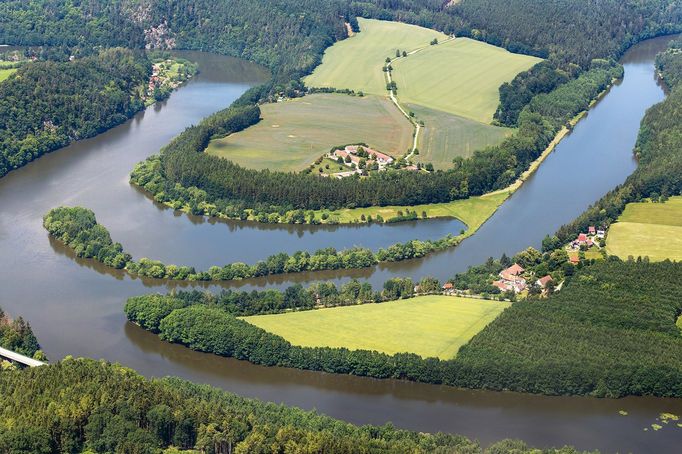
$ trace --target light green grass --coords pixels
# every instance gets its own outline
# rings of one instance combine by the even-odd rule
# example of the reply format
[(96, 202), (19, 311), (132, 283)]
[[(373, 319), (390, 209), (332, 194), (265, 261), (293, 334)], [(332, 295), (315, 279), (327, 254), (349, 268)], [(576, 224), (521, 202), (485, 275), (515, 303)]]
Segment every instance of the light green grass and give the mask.
[(5, 80), (10, 77), (13, 73), (17, 71), (17, 69), (15, 68), (12, 68), (8, 69), (0, 69), (0, 82), (4, 81)]
[(607, 252), (623, 259), (629, 257), (648, 256), (651, 261), (661, 261), (666, 259), (677, 260), (682, 260), (682, 197), (673, 197), (664, 203), (655, 203), (645, 202), (628, 204), (616, 223), (610, 227), (607, 240)]
[(410, 299), (383, 303), (323, 309), (282, 314), (245, 317), (246, 321), (285, 338), (294, 345), (314, 347), (343, 347), (355, 350), (359, 349), (374, 350), (389, 354), (404, 352), (414, 353), (424, 357), (453, 358), (461, 347), (499, 315), (511, 303), (437, 295), (417, 297)]
[(321, 220), (321, 214), (326, 212), (330, 218), (340, 223), (350, 223), (360, 220), (362, 215), (376, 219), (377, 215), (381, 215), (385, 220), (397, 216), (399, 211), (405, 213), (407, 209), (411, 211), (416, 211), (419, 216), (425, 211), (428, 218), (451, 217), (459, 219), (468, 226), (466, 236), (473, 234), (497, 209), (508, 197), (507, 191), (498, 193), (449, 202), (450, 203), (414, 205), (410, 207), (398, 206), (373, 207), (350, 209), (345, 209), (333, 211), (316, 211), (316, 217)]
[(505, 82), (511, 81), (518, 73), (526, 70), (542, 60), (540, 58), (511, 53), (502, 48), (466, 38), (458, 38), (454, 40), (434, 46), (394, 62), (393, 77), (398, 87), (398, 97), (401, 103), (416, 104), (472, 119), (484, 123), (490, 123), (499, 102), (499, 87)]
[[(350, 170), (349, 168), (344, 165), (337, 162), (328, 158), (324, 158), (320, 164), (316, 164), (313, 170), (313, 173), (318, 174), (322, 174), (329, 175)], [(322, 172), (318, 171), (321, 167)], [(330, 166), (327, 170), (326, 166)]]
[(411, 144), (413, 129), (411, 124), (387, 99), (375, 96), (356, 97), (342, 94), (315, 94), (282, 102), (262, 105), (262, 121), (240, 132), (221, 139), (213, 140), (205, 152), (231, 160), (243, 166), (256, 169), (268, 169), (284, 171), (299, 171), (306, 168), (335, 145), (362, 142), (375, 149), (397, 157), (404, 154)]
[(383, 95), (387, 94), (385, 76), (382, 70), (387, 57), (394, 58), (397, 49), (408, 51), (424, 46), (428, 46), (430, 41), (434, 38), (441, 40), (447, 39), (446, 35), (426, 28), (401, 23), (359, 18), (360, 32), (350, 38), (340, 41), (328, 49), (323, 56), (322, 64), (317, 67), (312, 74), (304, 79), (304, 83), (310, 87), (332, 87), (342, 89), (351, 89), (368, 93)]
[(498, 127), (482, 123), (445, 112), (426, 108), (415, 104), (407, 104), (408, 110), (414, 112), (418, 120), (423, 120), (425, 125), (418, 142), (418, 147), (420, 154), (414, 157), (414, 161), (426, 163), (430, 162), (438, 169), (446, 169), (452, 167), (452, 159), (458, 156), (467, 157), (472, 155), (474, 151), (498, 144), (513, 133), (513, 129)]

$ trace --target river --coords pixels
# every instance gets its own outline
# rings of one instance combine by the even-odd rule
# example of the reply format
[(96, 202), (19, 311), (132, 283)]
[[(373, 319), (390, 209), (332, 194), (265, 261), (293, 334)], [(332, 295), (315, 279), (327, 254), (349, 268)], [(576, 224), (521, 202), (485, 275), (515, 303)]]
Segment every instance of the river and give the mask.
[[(240, 222), (207, 221), (157, 206), (128, 184), (128, 175), (135, 163), (154, 153), (187, 126), (228, 105), (249, 87), (268, 77), (261, 68), (239, 60), (197, 53), (183, 55), (200, 63), (201, 73), (163, 103), (152, 106), (126, 123), (99, 136), (47, 155), (0, 180), (0, 304), (10, 315), (23, 315), (32, 325), (48, 356), (54, 360), (69, 354), (117, 361), (150, 376), (178, 375), (196, 382), (212, 384), (239, 394), (311, 409), (356, 423), (392, 423), (412, 430), (457, 432), (487, 444), (506, 437), (519, 438), (537, 446), (574, 445), (583, 449), (600, 449), (605, 451), (664, 452), (679, 444), (680, 428), (644, 431), (662, 411), (682, 414), (682, 400), (649, 398), (599, 399), (576, 397), (552, 397), (468, 390), (388, 380), (379, 380), (259, 366), (200, 353), (159, 341), (157, 337), (127, 323), (121, 309), (128, 296), (154, 291), (165, 291), (171, 284), (132, 278), (122, 272), (112, 272), (90, 261), (75, 260), (67, 250), (48, 238), (40, 219), (50, 208), (61, 205), (81, 205), (93, 209), (112, 236), (137, 258), (144, 256), (201, 268), (240, 260), (251, 262), (278, 251), (359, 245), (375, 248), (414, 238), (435, 238), (460, 231), (461, 223), (454, 220), (435, 220), (384, 226), (274, 226)], [(353, 275), (379, 286), (386, 278), (397, 275), (447, 277), (485, 259), (540, 244), (542, 237), (572, 219), (636, 168), (631, 153), (643, 111), (665, 97), (654, 76), (653, 59), (669, 39), (659, 38), (637, 45), (624, 56), (625, 76), (558, 146), (529, 181), (506, 202), (477, 233), (456, 248), (419, 260), (378, 266), (374, 269), (282, 276), (225, 285), (246, 288), (330, 279), (341, 282)]]

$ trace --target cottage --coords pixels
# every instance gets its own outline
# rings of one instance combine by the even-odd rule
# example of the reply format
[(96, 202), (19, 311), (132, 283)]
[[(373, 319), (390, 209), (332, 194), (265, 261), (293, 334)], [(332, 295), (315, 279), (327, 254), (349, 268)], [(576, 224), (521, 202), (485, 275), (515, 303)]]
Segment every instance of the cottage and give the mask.
[(550, 275), (546, 275), (536, 281), (536, 285), (540, 287), (541, 289), (545, 289), (549, 283), (553, 281), (552, 277)]
[(605, 230), (601, 229), (599, 229), (598, 231), (597, 229), (596, 236), (597, 238), (602, 239), (605, 237)]
[(596, 231), (595, 227), (593, 226), (589, 226), (588, 229), (588, 234), (591, 235), (595, 235)]
[(579, 263), (579, 259), (578, 255), (571, 255), (569, 258), (569, 262), (575, 265)]
[(585, 244), (587, 244), (586, 243), (588, 239), (587, 235), (583, 233), (580, 233), (578, 236), (577, 241), (580, 245)]

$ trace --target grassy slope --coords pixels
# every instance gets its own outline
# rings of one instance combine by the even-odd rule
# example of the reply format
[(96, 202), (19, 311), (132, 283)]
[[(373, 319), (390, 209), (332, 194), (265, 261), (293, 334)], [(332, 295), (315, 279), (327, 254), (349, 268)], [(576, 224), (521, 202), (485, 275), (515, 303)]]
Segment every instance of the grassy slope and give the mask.
[(616, 223), (612, 225), (609, 231), (607, 242), (607, 249), (608, 253), (622, 258), (626, 258), (631, 255), (635, 257), (642, 256), (648, 256), (651, 260), (658, 261), (668, 258), (672, 260), (682, 260), (682, 197), (672, 197), (669, 201), (662, 203), (633, 203), (628, 205)]
[(430, 109), (414, 104), (407, 104), (408, 109), (416, 114), (417, 118), (424, 121), (425, 125), (423, 132), (420, 136), (418, 146), (420, 153), (414, 160), (418, 162), (430, 162), (438, 169), (446, 169), (451, 167), (453, 158), (457, 156), (468, 157), (472, 155), (474, 151), (498, 144), (506, 137), (512, 134), (513, 129), (498, 127), (485, 124), (437, 110)]
[(443, 296), (420, 296), (412, 299), (377, 304), (367, 304), (356, 306), (332, 308), (283, 314), (246, 317), (247, 321), (266, 330), (282, 336), (293, 344), (304, 346), (323, 346), (375, 350), (390, 354), (405, 352), (415, 353), (425, 357), (438, 357), (444, 359), (453, 358), (459, 349), (503, 311), (510, 303)]
[[(327, 213), (340, 223), (350, 223), (360, 219), (363, 214), (375, 218), (379, 214), (385, 219), (397, 216), (397, 211), (416, 211), (421, 218), (422, 211), (426, 211), (428, 218), (443, 217), (454, 217), (468, 225), (467, 236), (471, 234), (490, 217), (509, 195), (506, 191), (498, 193), (440, 204), (433, 204), (417, 205), (412, 207), (398, 206), (374, 207), (339, 210)], [(318, 218), (324, 211), (315, 213)]]
[(298, 171), (306, 168), (316, 159), (336, 145), (358, 142), (364, 142), (380, 150), (396, 156), (402, 155), (409, 147), (412, 139), (412, 126), (387, 99), (374, 96), (356, 97), (340, 94), (316, 94), (279, 103), (266, 104), (261, 107), (263, 120), (242, 132), (212, 141), (206, 151), (250, 168), (289, 171)]
[(394, 58), (397, 49), (409, 51), (413, 49), (427, 45), (434, 38), (441, 40), (448, 38), (443, 34), (426, 28), (395, 22), (391, 22), (358, 18), (361, 32), (350, 38), (337, 43), (326, 51), (323, 58), (322, 64), (318, 66), (312, 74), (304, 79), (306, 85), (312, 87), (325, 87), (346, 88), (373, 94), (386, 95), (385, 77), (382, 68), (387, 57)]
[(0, 69), (0, 82), (1, 82), (7, 79), (12, 74), (18, 70), (15, 68), (11, 68), (13, 69)]
[(398, 87), (398, 97), (402, 103), (412, 103), (447, 112), (485, 123), (490, 123), (499, 102), (499, 88), (502, 83), (511, 81), (518, 73), (527, 70), (542, 59), (511, 53), (504, 49), (466, 38), (458, 38), (453, 41), (437, 45), (395, 62), (393, 75)]

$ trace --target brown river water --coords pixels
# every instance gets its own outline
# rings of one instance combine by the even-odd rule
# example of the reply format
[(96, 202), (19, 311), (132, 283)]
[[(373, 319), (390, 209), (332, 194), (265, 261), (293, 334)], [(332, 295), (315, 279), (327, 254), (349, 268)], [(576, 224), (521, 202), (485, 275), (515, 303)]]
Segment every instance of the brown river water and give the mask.
[[(98, 358), (119, 362), (149, 376), (177, 375), (196, 382), (212, 384), (238, 394), (301, 407), (360, 424), (393, 422), (396, 426), (423, 431), (448, 431), (477, 439), (484, 445), (505, 438), (519, 438), (540, 447), (570, 444), (582, 449), (599, 449), (605, 452), (676, 452), (682, 440), (682, 429), (670, 424), (655, 432), (650, 426), (661, 411), (682, 415), (682, 399), (635, 397), (615, 400), (578, 397), (552, 397), (461, 389), (389, 380), (379, 380), (260, 366), (201, 353), (159, 341), (157, 337), (126, 322), (122, 309), (126, 297), (188, 284), (135, 279), (122, 272), (112, 272), (92, 262), (74, 259), (62, 246), (48, 238), (40, 219), (51, 208), (61, 205), (81, 205), (93, 209), (99, 219), (135, 258), (148, 257), (201, 268), (238, 261), (254, 262), (276, 252), (359, 245), (376, 248), (415, 238), (437, 238), (462, 229), (460, 221), (443, 219), (385, 226), (277, 226), (191, 217), (153, 204), (146, 196), (128, 184), (128, 176), (135, 163), (156, 152), (183, 129), (231, 103), (249, 87), (267, 79), (268, 75), (262, 68), (240, 60), (189, 51), (183, 55), (199, 63), (201, 73), (164, 102), (151, 107), (124, 124), (94, 138), (77, 143), (42, 158), (0, 179), (0, 305), (12, 316), (22, 315), (30, 322), (50, 359), (58, 359), (68, 355)], [(657, 38), (637, 45), (624, 56), (625, 76), (556, 148), (530, 180), (505, 203), (477, 233), (456, 248), (423, 259), (360, 270), (281, 276), (224, 285), (248, 289), (327, 279), (343, 282), (353, 276), (380, 285), (390, 276), (434, 276), (442, 279), (504, 252), (512, 254), (528, 246), (538, 246), (544, 236), (570, 220), (635, 170), (632, 151), (640, 121), (646, 109), (665, 96), (654, 75), (653, 56), (664, 48), (669, 38)], [(219, 286), (194, 283), (215, 291)]]

